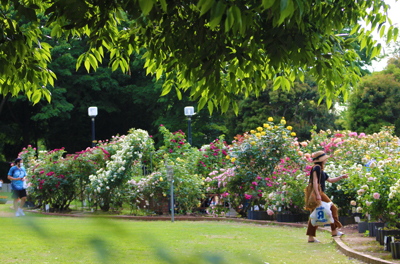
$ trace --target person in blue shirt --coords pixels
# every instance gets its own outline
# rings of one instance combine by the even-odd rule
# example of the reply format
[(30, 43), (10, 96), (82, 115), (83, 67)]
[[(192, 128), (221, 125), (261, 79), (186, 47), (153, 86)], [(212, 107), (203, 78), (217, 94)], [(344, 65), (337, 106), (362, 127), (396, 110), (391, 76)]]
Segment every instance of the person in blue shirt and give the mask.
[[(17, 217), (21, 216), (25, 216), (25, 215), (22, 209), (27, 197), (26, 191), (24, 187), (23, 181), (25, 181), (26, 173), (25, 168), (23, 168), (23, 161), (21, 158), (17, 158), (14, 163), (15, 165), (11, 167), (8, 173), (8, 179), (11, 181), (12, 197), (14, 200), (14, 209), (16, 209), (16, 215)], [(18, 208), (18, 198), (20, 198), (20, 205)]]

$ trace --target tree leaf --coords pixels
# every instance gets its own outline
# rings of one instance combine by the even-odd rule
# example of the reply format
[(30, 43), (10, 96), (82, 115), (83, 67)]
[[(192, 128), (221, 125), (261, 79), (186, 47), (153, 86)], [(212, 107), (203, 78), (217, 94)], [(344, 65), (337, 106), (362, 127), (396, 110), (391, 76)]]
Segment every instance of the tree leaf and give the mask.
[(399, 30), (396, 26), (394, 29), (394, 33), (393, 40), (395, 43), (397, 40)]
[(283, 77), (280, 76), (276, 77), (276, 78), (274, 82), (273, 88), (273, 92), (274, 91), (279, 89), (281, 85), (282, 78)]
[(384, 24), (380, 30), (380, 38), (382, 38), (383, 34), (384, 36), (385, 30), (385, 26)]
[(198, 111), (199, 111), (203, 108), (207, 101), (207, 97), (206, 96), (202, 96), (202, 97), (199, 101), (198, 107)]
[(205, 0), (203, 5), (201, 7), (201, 11), (200, 16), (204, 15), (213, 5), (215, 2), (215, 0)]
[(88, 57), (87, 57), (84, 64), (87, 71), (89, 74), (90, 68), (90, 63)]
[(219, 2), (215, 5), (214, 3), (212, 10), (211, 11), (211, 17), (210, 26), (212, 29), (216, 27), (220, 22), (224, 13), (226, 8), (226, 4), (222, 1), (217, 1)]
[(287, 8), (288, 4), (288, 0), (281, 0), (280, 5), (280, 11), (282, 12)]
[(264, 9), (268, 9), (269, 8), (274, 4), (275, 0), (262, 0), (262, 2)]
[(181, 92), (178, 88), (174, 88), (176, 89), (177, 96), (179, 100), (182, 100), (182, 96)]
[(390, 40), (391, 42), (393, 31), (393, 26), (391, 26), (388, 31), (387, 35), (387, 39), (386, 44), (389, 44)]
[(139, 0), (139, 5), (144, 15), (146, 15), (150, 12), (153, 7), (153, 3), (154, 4), (152, 0)]
[(160, 0), (161, 6), (164, 12), (167, 12), (167, 5), (166, 0)]

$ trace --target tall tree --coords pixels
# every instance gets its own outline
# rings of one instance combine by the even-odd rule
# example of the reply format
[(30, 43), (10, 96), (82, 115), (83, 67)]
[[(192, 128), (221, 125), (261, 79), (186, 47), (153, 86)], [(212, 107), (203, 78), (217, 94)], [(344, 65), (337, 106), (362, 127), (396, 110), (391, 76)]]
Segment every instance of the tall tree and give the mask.
[[(165, 72), (164, 93), (174, 90), (189, 91), (193, 99), (199, 100), (199, 109), (208, 103), (209, 110), (218, 105), (224, 113), (231, 104), (237, 113), (238, 107), (234, 99), (238, 93), (250, 94), (253, 90), (257, 95), (264, 89), (266, 81), (274, 79), (274, 86), (288, 89), (299, 75), (301, 80), (305, 71), (310, 71), (318, 83), (322, 97), (326, 97), (329, 106), (332, 99), (342, 92), (346, 98), (347, 91), (359, 80), (360, 70), (354, 62), (359, 57), (351, 44), (357, 38), (336, 33), (345, 28), (352, 28), (352, 33), (359, 33), (358, 39), (368, 55), (377, 56), (381, 48), (372, 39), (371, 32), (376, 29), (387, 36), (388, 41), (397, 38), (398, 29), (393, 27), (386, 15), (388, 7), (383, 0), (344, 0), (328, 1), (290, 0), (280, 1), (248, 0), (238, 1), (216, 0), (133, 0), (77, 0), (71, 1), (41, 0), (2, 0), (0, 27), (0, 74), (1, 94), (24, 92), (32, 100), (37, 103), (41, 96), (50, 96), (45, 84), (53, 84), (55, 76), (46, 66), (50, 57), (50, 46), (41, 44), (40, 39), (46, 38), (38, 28), (42, 24), (37, 15), (44, 13), (49, 16), (47, 24), (52, 26), (51, 37), (83, 38), (88, 37), (89, 49), (78, 58), (77, 65), (84, 64), (86, 69), (96, 69), (108, 50), (113, 71), (120, 67), (125, 72), (129, 72), (129, 59), (134, 50), (147, 48), (145, 70), (160, 78)], [(118, 24), (125, 18), (127, 13), (134, 20), (126, 27), (119, 28)], [(372, 30), (360, 30), (359, 19), (365, 20)], [(22, 18), (26, 22), (22, 25), (17, 24)]]
[(310, 138), (311, 130), (315, 127), (323, 129), (335, 128), (335, 121), (336, 117), (333, 109), (329, 110), (323, 105), (317, 105), (320, 98), (314, 79), (306, 75), (304, 83), (295, 82), (293, 89), (280, 92), (273, 89), (273, 82), (268, 82), (266, 90), (260, 93), (257, 99), (255, 95), (239, 100), (239, 113), (237, 117), (230, 111), (227, 125), (229, 133), (228, 134), (230, 138), (245, 131), (249, 131), (265, 123), (268, 118), (272, 117), (279, 120), (284, 116), (288, 125), (292, 126), (298, 137), (302, 140)]
[(369, 133), (379, 132), (382, 126), (394, 124), (396, 127), (395, 134), (400, 136), (400, 107), (398, 103), (400, 100), (400, 57), (396, 57), (389, 60), (388, 66), (381, 72), (374, 73), (370, 76), (363, 77), (361, 86), (350, 96), (349, 100), (348, 109), (346, 113), (345, 127), (353, 131)]

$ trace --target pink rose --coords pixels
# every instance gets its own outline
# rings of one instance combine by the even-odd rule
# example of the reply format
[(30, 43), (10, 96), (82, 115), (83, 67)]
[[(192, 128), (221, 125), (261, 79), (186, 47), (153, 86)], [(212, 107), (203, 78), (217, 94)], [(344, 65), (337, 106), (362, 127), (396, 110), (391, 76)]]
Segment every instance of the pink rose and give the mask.
[(379, 199), (380, 198), (380, 194), (376, 192), (376, 193), (373, 194), (374, 199)]

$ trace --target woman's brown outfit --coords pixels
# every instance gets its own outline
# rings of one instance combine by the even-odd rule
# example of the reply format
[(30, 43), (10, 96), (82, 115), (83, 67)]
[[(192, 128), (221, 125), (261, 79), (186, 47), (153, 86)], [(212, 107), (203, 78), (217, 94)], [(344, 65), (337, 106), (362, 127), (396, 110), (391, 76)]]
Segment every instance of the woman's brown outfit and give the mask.
[[(331, 201), (328, 196), (324, 193), (325, 189), (325, 181), (329, 178), (327, 174), (321, 170), (321, 167), (317, 165), (318, 166), (314, 166), (310, 173), (310, 181), (314, 180), (312, 179), (313, 175), (314, 171), (315, 171), (317, 175), (318, 181), (321, 185), (322, 194), (320, 192), (321, 200), (328, 203), (331, 202)], [(342, 227), (342, 225), (339, 221), (338, 216), (338, 211), (337, 207), (333, 204), (332, 203), (331, 209), (334, 222), (333, 224), (330, 224), (332, 232), (333, 231)], [(314, 226), (311, 224), (311, 220), (309, 220), (308, 223), (307, 231), (306, 235), (315, 237), (318, 226)]]

